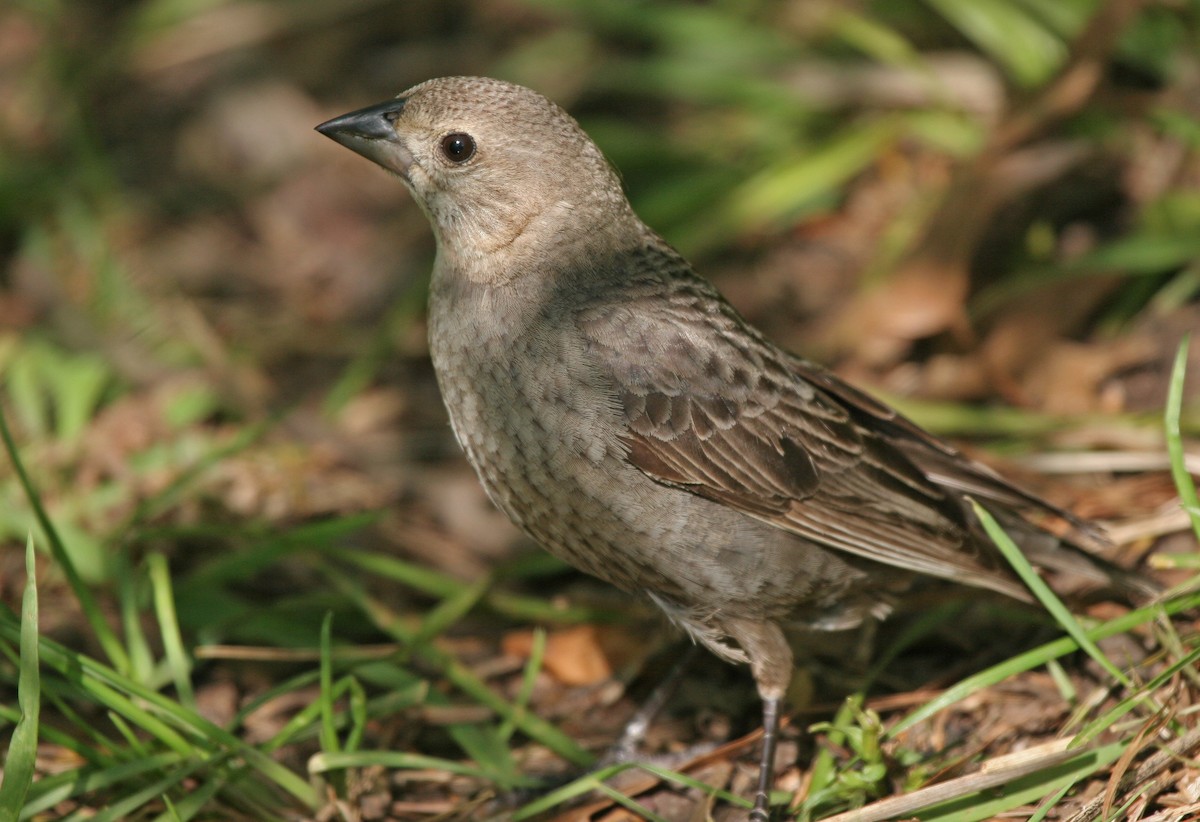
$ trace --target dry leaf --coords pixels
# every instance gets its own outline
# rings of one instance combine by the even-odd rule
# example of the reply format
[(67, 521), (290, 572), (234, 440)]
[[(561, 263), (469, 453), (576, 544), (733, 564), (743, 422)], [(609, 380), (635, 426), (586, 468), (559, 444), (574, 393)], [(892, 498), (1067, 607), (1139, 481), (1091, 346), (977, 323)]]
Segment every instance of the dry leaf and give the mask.
[[(613, 667), (602, 644), (600, 629), (594, 625), (580, 625), (550, 633), (547, 639), (542, 667), (551, 675), (564, 684), (576, 686), (595, 685), (611, 677), (613, 673)], [(505, 652), (515, 656), (528, 657), (532, 651), (533, 635), (530, 630), (506, 634), (501, 646)]]

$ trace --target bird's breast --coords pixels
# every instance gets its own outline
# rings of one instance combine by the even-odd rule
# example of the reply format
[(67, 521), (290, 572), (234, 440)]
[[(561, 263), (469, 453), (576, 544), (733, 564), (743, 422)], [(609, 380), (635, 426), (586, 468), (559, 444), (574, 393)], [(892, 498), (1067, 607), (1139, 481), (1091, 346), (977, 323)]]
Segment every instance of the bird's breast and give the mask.
[(589, 363), (583, 341), (567, 324), (534, 320), (520, 311), (506, 312), (504, 297), (468, 289), (464, 293), (430, 295), (430, 350), (439, 384), (455, 435), (493, 502), (519, 526), (553, 552), (580, 568), (627, 588), (637, 587), (634, 568), (611, 562), (612, 550), (602, 542), (616, 531), (612, 479), (625, 469), (618, 409), (600, 372)]

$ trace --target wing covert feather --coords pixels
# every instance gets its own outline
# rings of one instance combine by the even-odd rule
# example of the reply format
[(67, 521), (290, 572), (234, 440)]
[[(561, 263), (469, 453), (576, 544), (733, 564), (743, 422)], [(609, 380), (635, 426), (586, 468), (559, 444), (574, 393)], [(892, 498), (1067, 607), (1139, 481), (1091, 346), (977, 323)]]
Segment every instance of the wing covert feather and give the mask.
[[(620, 303), (595, 302), (583, 308), (576, 319), (600, 365), (610, 374), (627, 424), (628, 461), (655, 480), (719, 502), (814, 542), (881, 562), (1025, 596), (996, 552), (972, 537), (953, 485), (932, 480), (913, 457), (926, 450), (947, 465), (972, 464), (894, 412), (819, 369), (772, 346), (669, 249), (648, 248), (631, 269), (640, 272), (622, 287)], [(1029, 503), (1030, 498), (979, 468), (1005, 494)], [(884, 434), (861, 421), (866, 417), (885, 419)], [(901, 445), (884, 436), (893, 432)]]

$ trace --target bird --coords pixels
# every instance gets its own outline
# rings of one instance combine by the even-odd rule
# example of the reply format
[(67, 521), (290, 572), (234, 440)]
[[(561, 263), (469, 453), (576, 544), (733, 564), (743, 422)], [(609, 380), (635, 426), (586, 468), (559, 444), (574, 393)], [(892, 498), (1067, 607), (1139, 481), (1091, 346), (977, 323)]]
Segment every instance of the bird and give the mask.
[[(440, 77), (414, 86), (396, 97), (324, 122), (316, 130), (399, 177), (428, 219), (437, 243), (427, 310), (430, 355), (454, 434), (494, 504), (545, 549), (581, 570), (629, 592), (644, 594), (695, 641), (726, 661), (749, 664), (761, 700), (764, 734), (751, 820), (766, 821), (783, 698), (794, 669), (787, 632), (794, 627), (835, 630), (883, 617), (920, 576), (935, 577), (1029, 601), (1031, 595), (983, 531), (971, 501), (985, 505), (1044, 576), (1087, 590), (1113, 589), (1135, 600), (1153, 595), (1153, 585), (1084, 549), (1097, 536), (1090, 524), (1018, 487), (828, 370), (772, 344), (633, 211), (617, 172), (577, 122), (561, 107), (533, 89), (486, 77)], [(1066, 537), (1055, 536), (1031, 520), (1045, 515), (1065, 523)]]

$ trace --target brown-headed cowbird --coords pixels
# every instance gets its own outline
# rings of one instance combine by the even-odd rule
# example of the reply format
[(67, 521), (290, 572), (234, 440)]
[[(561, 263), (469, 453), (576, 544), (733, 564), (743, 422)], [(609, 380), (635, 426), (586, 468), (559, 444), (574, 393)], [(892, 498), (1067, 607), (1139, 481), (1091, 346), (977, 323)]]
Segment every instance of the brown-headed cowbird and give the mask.
[(1080, 526), (1070, 516), (1007, 482), (823, 369), (776, 347), (745, 321), (691, 265), (636, 216), (605, 156), (565, 111), (533, 90), (488, 78), (452, 77), (427, 81), (386, 102), (325, 122), (318, 131), (400, 176), (430, 221), (438, 244), (429, 303), (429, 338), (433, 364), (455, 434), (493, 502), (545, 548), (577, 567), (630, 592), (644, 592), (693, 638), (725, 660), (749, 663), (764, 704), (765, 736), (753, 818), (765, 821), (780, 703), (792, 674), (793, 657), (783, 629), (789, 624), (838, 629), (884, 613), (916, 574), (931, 575), (1029, 600), (1029, 594), (979, 528), (968, 498), (980, 499), (1006, 525), (1032, 562), (1049, 575), (1147, 593), (1140, 581), (1024, 521), (1021, 511), (1050, 512)]

